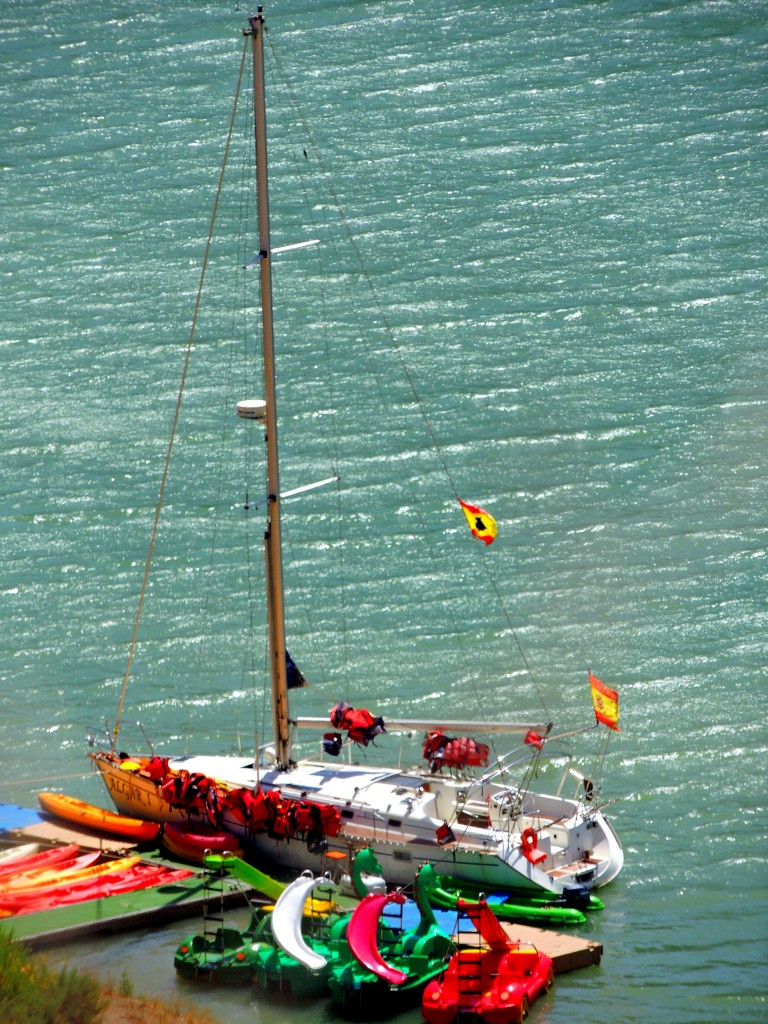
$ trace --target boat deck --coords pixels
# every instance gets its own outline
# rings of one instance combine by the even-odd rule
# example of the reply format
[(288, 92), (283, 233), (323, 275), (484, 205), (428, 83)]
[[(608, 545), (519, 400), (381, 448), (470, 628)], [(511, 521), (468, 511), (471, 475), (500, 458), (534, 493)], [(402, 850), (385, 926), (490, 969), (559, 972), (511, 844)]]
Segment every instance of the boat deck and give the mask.
[(551, 870), (546, 873), (552, 878), (577, 877), (588, 874), (596, 869), (598, 865), (605, 863), (605, 859), (592, 857), (588, 857)]

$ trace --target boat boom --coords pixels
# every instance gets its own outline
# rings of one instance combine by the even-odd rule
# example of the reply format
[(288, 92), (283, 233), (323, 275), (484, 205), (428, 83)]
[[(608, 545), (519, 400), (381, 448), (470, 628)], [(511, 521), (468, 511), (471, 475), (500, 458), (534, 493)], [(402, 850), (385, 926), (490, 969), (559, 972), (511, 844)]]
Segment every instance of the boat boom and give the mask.
[[(551, 725), (538, 724), (473, 721), (456, 721), (435, 719), (426, 720), (414, 719), (386, 719), (385, 724), (387, 732), (467, 732), (491, 734), (525, 734), (532, 731), (545, 736), (550, 729)], [(301, 717), (291, 722), (300, 728), (330, 729), (329, 718), (314, 717)]]

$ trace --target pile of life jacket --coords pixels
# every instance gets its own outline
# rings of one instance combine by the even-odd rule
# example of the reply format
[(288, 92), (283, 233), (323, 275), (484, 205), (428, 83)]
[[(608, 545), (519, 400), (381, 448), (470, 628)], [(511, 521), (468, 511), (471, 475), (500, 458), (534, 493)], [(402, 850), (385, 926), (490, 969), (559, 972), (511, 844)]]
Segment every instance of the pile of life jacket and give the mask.
[(160, 793), (172, 808), (194, 811), (205, 816), (214, 827), (219, 827), (222, 807), (221, 792), (212, 779), (202, 773), (182, 771), (178, 773), (169, 773), (160, 783)]
[(228, 812), (252, 833), (263, 832), (286, 838), (302, 833), (313, 839), (323, 836), (337, 836), (341, 828), (341, 816), (338, 808), (304, 799), (282, 798), (279, 790), (268, 791), (244, 789), (228, 790), (218, 786), (212, 779), (202, 773), (182, 771), (169, 774), (159, 780), (161, 794), (171, 807), (201, 814), (207, 818), (214, 827), (220, 827), (224, 811)]
[(329, 713), (331, 724), (337, 729), (347, 730), (348, 737), (354, 742), (366, 746), (377, 736), (386, 731), (383, 718), (374, 716), (365, 709), (355, 709), (345, 701), (340, 701), (331, 708)]
[(230, 790), (220, 786), (211, 778), (200, 772), (170, 771), (167, 759), (154, 756), (141, 766), (141, 774), (156, 782), (161, 796), (171, 807), (198, 814), (208, 820), (213, 827), (220, 828), (225, 810), (253, 833), (264, 832), (288, 838), (299, 833), (306, 836), (308, 841), (316, 844), (322, 837), (339, 835), (342, 823), (339, 808), (303, 799), (282, 798), (279, 790), (241, 789)]
[(430, 772), (435, 773), (445, 766), (452, 768), (460, 768), (468, 766), (487, 766), (489, 755), (489, 747), (468, 737), (451, 738), (438, 731), (428, 733), (425, 741), (423, 751), (423, 757), (429, 762)]
[(168, 758), (162, 758), (157, 755), (153, 755), (141, 769), (141, 774), (154, 781), (157, 781), (165, 778), (169, 771), (169, 763)]
[(278, 790), (265, 791), (260, 790), (237, 789), (226, 793), (222, 798), (222, 807), (252, 832), (266, 831), (273, 835), (289, 838), (300, 832), (309, 836), (322, 835), (337, 836), (341, 828), (341, 816), (338, 808), (304, 799), (283, 798)]

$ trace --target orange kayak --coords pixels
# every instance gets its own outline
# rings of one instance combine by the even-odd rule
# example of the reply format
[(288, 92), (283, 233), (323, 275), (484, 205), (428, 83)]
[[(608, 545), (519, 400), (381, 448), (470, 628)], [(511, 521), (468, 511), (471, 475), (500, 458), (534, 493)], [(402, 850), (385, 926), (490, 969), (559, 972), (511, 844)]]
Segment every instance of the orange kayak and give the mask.
[(152, 841), (157, 837), (160, 827), (158, 823), (145, 821), (117, 814), (66, 795), (42, 791), (38, 796), (38, 800), (45, 811), (53, 816), (83, 827), (138, 842)]

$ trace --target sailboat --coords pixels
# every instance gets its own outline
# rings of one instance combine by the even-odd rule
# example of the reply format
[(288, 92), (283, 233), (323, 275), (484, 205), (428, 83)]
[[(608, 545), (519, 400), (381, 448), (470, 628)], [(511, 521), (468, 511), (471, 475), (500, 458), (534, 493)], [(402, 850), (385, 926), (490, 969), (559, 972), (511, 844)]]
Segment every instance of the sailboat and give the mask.
[[(332, 709), (330, 720), (289, 716), (289, 674), (293, 667), (286, 649), (271, 270), (272, 256), (268, 197), (264, 51), (265, 18), (260, 7), (244, 31), (252, 46), (262, 334), (265, 399), (244, 401), (237, 412), (265, 423), (267, 489), (265, 543), (270, 674), (274, 741), (253, 755), (161, 757), (120, 751), (119, 720), (107, 743), (89, 753), (119, 813), (151, 821), (215, 825), (235, 833), (247, 853), (261, 864), (278, 863), (286, 870), (322, 872), (327, 858), (351, 857), (364, 846), (372, 849), (389, 884), (407, 887), (421, 862), (432, 861), (441, 873), (476, 884), (484, 889), (561, 894), (604, 886), (618, 875), (623, 863), (622, 846), (599, 801), (597, 787), (568, 761), (553, 794), (532, 790), (542, 752), (554, 737), (548, 722), (518, 722), (386, 720), (341, 702)], [(424, 764), (407, 768), (337, 760), (345, 745), (400, 731), (424, 734)], [(297, 727), (324, 731), (323, 751), (310, 758), (293, 759), (292, 741)], [(516, 749), (489, 762), (489, 748), (472, 736), (518, 736)], [(480, 532), (487, 527), (482, 510), (476, 510), (475, 525)]]

